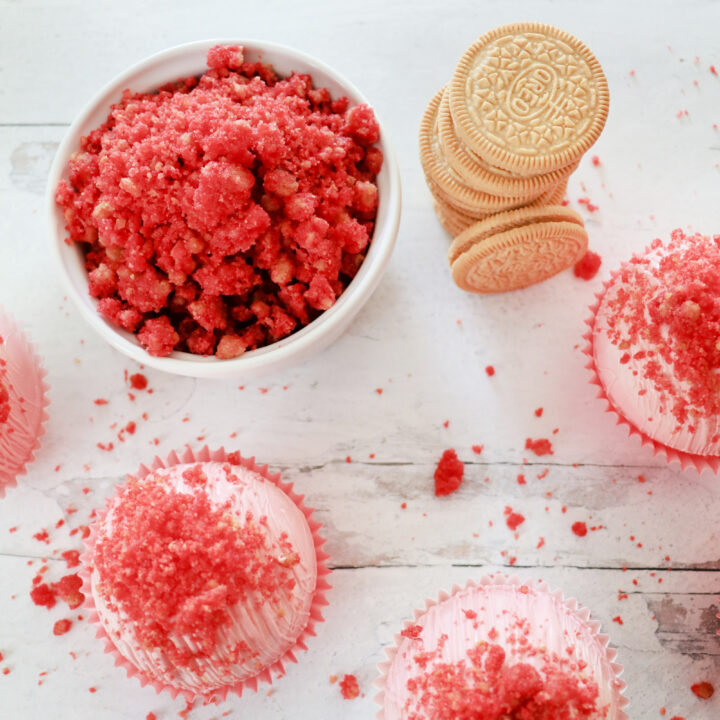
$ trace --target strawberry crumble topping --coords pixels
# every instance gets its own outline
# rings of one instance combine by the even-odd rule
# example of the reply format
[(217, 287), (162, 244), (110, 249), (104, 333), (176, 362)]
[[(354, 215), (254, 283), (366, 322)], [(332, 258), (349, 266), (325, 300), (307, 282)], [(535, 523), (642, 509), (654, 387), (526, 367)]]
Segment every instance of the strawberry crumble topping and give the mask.
[(482, 642), (467, 651), (467, 658), (453, 663), (438, 663), (426, 674), (408, 680), (408, 688), (417, 698), (416, 708), (408, 716), (408, 720), (476, 720), (578, 720), (582, 718), (596, 718), (598, 690), (595, 683), (584, 683), (571, 673), (564, 670), (560, 661), (547, 661), (540, 671), (526, 663), (507, 664), (505, 652), (499, 645)]
[(57, 636), (64, 635), (70, 630), (72, 625), (72, 621), (68, 619), (62, 619), (57, 621), (54, 625), (53, 630), (53, 634)]
[(61, 557), (66, 561), (68, 568), (73, 568), (79, 566), (80, 562), (79, 557), (80, 553), (76, 550), (69, 550), (61, 553)]
[(122, 658), (149, 681), (158, 681), (210, 702), (225, 696), (224, 691), (254, 677), (268, 678), (264, 673), (297, 647), (304, 649), (303, 637), (321, 617), (313, 607), (319, 582), (315, 538), (304, 511), (273, 477), (248, 467), (238, 453), (229, 453), (225, 462), (195, 462), (162, 467), (140, 478), (132, 477), (118, 491), (96, 526), (89, 562), (91, 597), (102, 625)]
[(509, 529), (514, 532), (521, 524), (525, 522), (525, 518), (522, 514), (510, 511), (507, 515), (506, 519), (506, 523)]
[(140, 373), (136, 373), (129, 376), (129, 380), (130, 386), (134, 389), (139, 390), (143, 390), (147, 388), (148, 382), (147, 378), (144, 374)]
[(379, 125), (368, 105), (350, 107), (347, 97), (332, 99), (327, 88), (315, 88), (309, 75), (294, 73), (282, 80), (268, 64), (245, 62), (242, 46), (213, 47), (207, 55), (208, 72), (167, 84), (154, 93), (125, 92), (102, 125), (84, 137), (55, 193), (64, 215), (69, 243), (80, 243), (85, 253), (90, 295), (98, 300), (98, 310), (113, 324), (134, 334), (151, 355), (166, 356), (175, 350), (227, 359), (282, 339), (334, 305), (362, 264), (373, 232), (378, 203), (377, 175), (383, 163), (382, 151), (374, 145), (379, 139)]
[(456, 491), (460, 486), (463, 480), (464, 470), (464, 463), (458, 459), (455, 450), (449, 449), (444, 451), (438, 464), (434, 474), (435, 486), (435, 494), (437, 497), (449, 495)]
[(588, 250), (581, 260), (574, 266), (574, 275), (585, 280), (590, 280), (595, 277), (602, 263), (602, 259), (600, 255), (590, 250)]
[(634, 361), (632, 366), (657, 392), (662, 409), (672, 414), (678, 426), (688, 425), (691, 431), (694, 421), (718, 415), (720, 408), (720, 237), (687, 236), (680, 230), (675, 230), (666, 246), (659, 240), (653, 241), (647, 254), (632, 259), (621, 267), (617, 279), (617, 292), (608, 296), (605, 324), (610, 342), (624, 352), (621, 365)]
[(360, 693), (359, 685), (356, 677), (351, 674), (346, 674), (340, 681), (339, 685), (342, 696), (346, 700), (351, 700), (357, 698)]
[[(230, 500), (216, 506), (205, 491), (206, 478), (201, 465), (193, 465), (182, 476), (197, 492), (191, 493), (177, 491), (150, 476), (142, 481), (132, 480), (122, 490), (121, 499), (112, 510), (112, 532), (100, 535), (95, 547), (94, 560), (100, 592), (120, 608), (124, 617), (133, 624), (135, 634), (141, 644), (164, 652), (175, 665), (196, 673), (204, 672), (196, 661), (213, 655), (225, 628), (233, 621), (227, 609), (254, 596), (267, 601), (295, 584), (291, 568), (299, 559), (287, 539), (282, 537), (276, 547), (271, 546), (264, 528), (264, 518), (256, 518), (248, 511), (241, 525), (230, 511)], [(188, 636), (190, 642), (179, 645), (174, 638)], [(213, 660), (216, 664), (234, 662), (232, 657)], [(237, 657), (248, 649), (239, 645), (234, 651)]]
[(30, 593), (31, 598), (34, 604), (40, 606), (45, 606), (48, 610), (54, 607), (58, 598), (66, 602), (70, 609), (77, 609), (84, 601), (85, 597), (81, 591), (82, 581), (78, 574), (71, 574), (63, 577), (56, 583), (47, 584), (41, 582), (42, 575), (37, 575), (33, 582), (34, 586)]
[(705, 681), (691, 685), (691, 691), (698, 697), (702, 699), (708, 699), (712, 697), (714, 693), (714, 688), (712, 684), (706, 681)]
[(531, 450), (536, 456), (553, 455), (553, 450), (551, 442), (547, 438), (542, 438), (535, 440), (528, 438), (526, 438), (525, 449)]

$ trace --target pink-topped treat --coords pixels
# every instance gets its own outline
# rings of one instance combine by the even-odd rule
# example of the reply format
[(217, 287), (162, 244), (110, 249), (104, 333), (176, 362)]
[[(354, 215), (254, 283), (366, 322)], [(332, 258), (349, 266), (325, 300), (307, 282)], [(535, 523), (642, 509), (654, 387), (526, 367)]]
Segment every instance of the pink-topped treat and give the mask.
[(283, 659), (293, 659), (292, 649), (303, 646), (302, 639), (312, 619), (319, 619), (314, 605), (320, 581), (316, 538), (303, 509), (275, 482), (251, 467), (227, 462), (194, 462), (158, 468), (141, 478), (130, 478), (114, 497), (97, 525), (86, 561), (86, 573), (95, 610), (107, 636), (128, 667), (157, 687), (183, 693), (189, 700), (198, 697), (208, 700), (224, 697), (228, 690), (239, 692), (253, 680), (270, 669), (281, 671)]
[(642, 254), (622, 265), (609, 282), (599, 304), (592, 327), (592, 356), (598, 379), (614, 411), (651, 441), (691, 456), (720, 457), (720, 237), (689, 236), (676, 229), (667, 244), (657, 240)]
[(15, 485), (17, 477), (25, 472), (26, 465), (34, 458), (34, 454), (39, 447), (39, 439), (44, 431), (43, 425), (47, 417), (46, 409), (48, 405), (47, 393), (48, 387), (44, 380), (46, 373), (32, 346), (15, 323), (0, 310), (0, 499), (4, 496), (6, 489)]
[(406, 625), (383, 671), (378, 699), (382, 707), (377, 717), (386, 720), (617, 720), (626, 718), (621, 692), (623, 684), (616, 678), (620, 668), (612, 662), (615, 654), (607, 650), (607, 639), (597, 634), (597, 625), (589, 622), (589, 613), (578, 609), (576, 604), (564, 601), (559, 593), (550, 593), (547, 587), (500, 576), (457, 589), (437, 603), (430, 603), (424, 612), (417, 612), (415, 621)]
[(295, 73), (281, 79), (269, 64), (246, 62), (242, 46), (212, 47), (207, 56), (208, 69), (202, 76), (185, 78), (148, 94), (125, 91), (103, 125), (89, 133), (69, 162), (67, 177), (58, 184), (55, 197), (64, 214), (69, 244), (79, 243), (85, 253), (90, 295), (97, 300), (98, 311), (113, 324), (134, 334), (151, 355), (165, 357), (175, 350), (227, 359), (283, 339), (331, 308), (360, 268), (372, 238), (378, 205), (377, 175), (383, 163), (383, 152), (375, 146), (380, 130), (372, 109), (365, 105), (350, 107), (347, 97), (332, 98), (327, 88), (315, 87), (310, 75)]

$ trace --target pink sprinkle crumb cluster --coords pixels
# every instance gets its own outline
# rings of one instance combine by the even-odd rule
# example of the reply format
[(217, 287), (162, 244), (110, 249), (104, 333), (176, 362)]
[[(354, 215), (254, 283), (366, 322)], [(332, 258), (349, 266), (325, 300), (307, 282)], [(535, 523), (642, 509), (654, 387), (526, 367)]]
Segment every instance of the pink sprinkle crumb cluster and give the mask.
[[(201, 465), (193, 465), (182, 474), (185, 481), (198, 489), (197, 495), (179, 492), (149, 477), (142, 481), (132, 479), (122, 491), (123, 501), (115, 507), (112, 534), (100, 536), (95, 547), (94, 563), (102, 579), (102, 592), (116, 603), (127, 620), (133, 624), (137, 638), (142, 645), (159, 649), (177, 666), (199, 675), (206, 671), (198, 662), (212, 656), (215, 667), (230, 666), (250, 650), (239, 644), (230, 655), (213, 654), (232, 618), (227, 609), (257, 593), (267, 601), (295, 584), (291, 568), (299, 559), (286, 537), (281, 538), (277, 546), (270, 546), (265, 528), (266, 518), (256, 518), (248, 511), (240, 528), (229, 512), (230, 501), (216, 508), (204, 490), (207, 480)], [(173, 639), (184, 635), (192, 641), (179, 646)], [(234, 481), (229, 464), (225, 470), (229, 481)]]
[[(619, 291), (609, 302), (607, 320), (608, 336), (613, 344), (626, 351), (620, 362), (637, 361), (643, 378), (650, 380), (664, 403), (680, 425), (720, 413), (720, 266), (720, 237), (687, 236), (680, 230), (675, 230), (668, 245), (656, 239), (645, 255), (634, 258), (619, 270)], [(645, 348), (634, 352), (633, 347), (639, 343)]]
[(228, 359), (285, 337), (331, 307), (360, 268), (372, 235), (378, 204), (376, 178), (384, 158), (376, 146), (380, 131), (372, 109), (365, 105), (350, 107), (347, 97), (332, 99), (327, 88), (314, 88), (310, 75), (294, 73), (282, 80), (269, 65), (245, 62), (241, 46), (211, 48), (207, 56), (208, 71), (199, 78), (190, 77), (146, 94), (125, 92), (104, 123), (84, 138), (55, 194), (63, 211), (70, 244), (79, 243), (85, 252), (90, 295), (98, 300), (98, 310), (115, 325), (134, 334), (152, 356), (166, 356), (176, 350)]
[[(413, 697), (413, 709), (408, 716), (408, 720), (473, 720), (481, 718), (485, 720), (575, 720), (597, 718), (598, 687), (594, 682), (580, 679), (568, 659), (546, 656), (540, 670), (527, 663), (506, 663), (506, 652), (500, 645), (482, 642), (467, 651), (466, 658), (455, 662), (430, 663), (441, 651), (442, 645), (433, 653), (417, 651), (413, 660), (421, 669), (431, 663), (430, 670), (408, 680), (407, 685)], [(532, 654), (533, 648), (527, 647), (527, 653)]]

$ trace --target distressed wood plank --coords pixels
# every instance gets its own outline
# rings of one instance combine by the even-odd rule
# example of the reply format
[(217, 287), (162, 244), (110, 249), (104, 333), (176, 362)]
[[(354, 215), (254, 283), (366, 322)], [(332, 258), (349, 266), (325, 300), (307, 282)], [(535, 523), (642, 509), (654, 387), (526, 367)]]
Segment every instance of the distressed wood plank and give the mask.
[[(292, 7), (270, 1), (253, 7), (208, 0), (201, 14), (193, 3), (0, 1), (0, 305), (14, 313), (41, 348), (52, 385), (51, 419), (41, 454), (19, 486), (0, 503), (0, 649), (13, 673), (0, 677), (2, 720), (40, 720), (51, 706), (58, 717), (138, 720), (151, 711), (169, 716), (183, 707), (125, 680), (81, 622), (63, 638), (52, 637), (52, 621), (68, 614), (34, 607), (26, 596), (44, 553), (56, 578), (65, 570), (54, 554), (81, 545), (70, 533), (101, 505), (127, 470), (185, 444), (225, 446), (255, 455), (295, 483), (324, 524), (335, 571), (328, 618), (308, 653), (271, 692), (235, 699), (227, 706), (242, 716), (276, 719), (304, 716), (370, 718), (372, 683), (383, 648), (415, 605), (444, 587), (499, 567), (530, 577), (542, 577), (589, 606), (611, 635), (626, 668), (632, 718), (657, 718), (660, 707), (691, 720), (713, 720), (720, 715), (720, 698), (699, 702), (689, 690), (691, 682), (718, 679), (720, 566), (717, 549), (718, 479), (678, 473), (625, 437), (592, 396), (579, 347), (587, 305), (611, 267), (677, 226), (717, 232), (720, 146), (716, 130), (720, 85), (708, 66), (720, 67), (720, 53), (709, 28), (720, 25), (720, 2), (590, 2), (444, 3), (368, 0), (362, 8), (319, 0)], [(130, 64), (169, 45), (228, 33), (228, 28), (248, 37), (266, 37), (312, 52), (353, 79), (376, 107), (397, 153), (403, 177), (404, 207), (398, 246), (383, 283), (345, 336), (320, 356), (286, 373), (254, 383), (197, 381), (146, 371), (152, 391), (130, 399), (123, 372), (140, 370), (94, 337), (67, 301), (49, 257), (43, 193), (48, 166), (70, 120), (101, 85)], [(570, 181), (570, 203), (584, 212), (592, 246), (603, 255), (602, 274), (588, 285), (566, 274), (538, 287), (494, 298), (465, 297), (453, 287), (444, 261), (448, 239), (434, 218), (417, 158), (416, 130), (424, 104), (445, 81), (461, 52), (481, 31), (530, 15), (566, 28), (586, 41), (606, 68), (613, 103), (606, 131), (593, 151), (602, 162), (595, 168), (587, 157)], [(466, 464), (466, 482), (456, 495), (440, 500), (431, 495), (433, 466), (446, 447), (455, 447)], [(328, 676), (356, 673), (366, 697), (345, 703)], [(523, 449), (526, 438), (551, 437), (555, 454), (538, 459)], [(516, 537), (503, 522), (506, 505), (525, 515)], [(570, 529), (575, 520), (600, 528), (579, 539)], [(132, 419), (139, 429), (120, 443), (116, 432)], [(52, 530), (50, 547), (31, 536), (44, 526)], [(601, 209), (591, 215), (576, 202), (586, 196)], [(217, 709), (200, 709), (195, 720), (217, 717)], [(127, 17), (143, 17), (129, 33)], [(492, 363), (497, 372), (491, 380), (483, 369)], [(112, 453), (97, 447), (113, 441)]]

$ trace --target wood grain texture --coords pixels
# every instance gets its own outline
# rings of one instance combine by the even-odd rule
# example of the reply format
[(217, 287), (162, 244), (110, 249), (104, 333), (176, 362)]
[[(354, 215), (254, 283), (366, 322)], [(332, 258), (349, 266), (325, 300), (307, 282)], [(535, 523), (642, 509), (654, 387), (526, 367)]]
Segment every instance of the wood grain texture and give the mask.
[[(83, 621), (62, 637), (52, 636), (53, 621), (78, 614), (34, 607), (28, 598), (33, 577), (46, 558), (51, 581), (67, 571), (58, 553), (82, 547), (74, 529), (86, 523), (127, 471), (187, 443), (232, 448), (257, 457), (292, 481), (325, 526), (333, 574), (327, 619), (299, 663), (271, 689), (191, 713), (196, 720), (222, 717), (367, 719), (373, 716), (375, 666), (411, 611), (441, 589), (499, 569), (545, 580), (592, 609), (621, 655), (633, 719), (658, 718), (660, 708), (689, 720), (713, 720), (720, 715), (720, 693), (705, 702), (692, 695), (689, 685), (706, 679), (720, 687), (720, 550), (718, 478), (669, 468), (616, 426), (590, 388), (581, 350), (587, 309), (611, 268), (674, 227), (720, 233), (717, 199), (720, 188), (720, 79), (709, 71), (720, 63), (713, 27), (720, 26), (719, 0), (619, 2), (450, 2), (366, 0), (362, 7), (316, 0), (297, 5), (273, 0), (251, 6), (221, 2), (109, 2), (0, 0), (0, 304), (20, 321), (45, 356), (51, 387), (51, 418), (41, 451), (27, 476), (0, 504), (0, 651), (12, 673), (0, 676), (1, 720), (41, 720), (52, 707), (55, 717), (124, 720), (173, 717), (184, 706), (122, 677)], [(123, 374), (140, 370), (95, 337), (67, 301), (49, 255), (44, 193), (46, 173), (67, 125), (96, 90), (125, 67), (158, 50), (187, 40), (232, 35), (271, 39), (313, 53), (352, 79), (372, 101), (398, 154), (403, 180), (403, 215), (396, 253), (378, 290), (345, 335), (327, 351), (293, 370), (252, 383), (200, 381), (144, 370), (153, 393), (137, 392), (132, 400)], [(600, 275), (587, 284), (568, 273), (523, 291), (483, 299), (461, 293), (452, 283), (445, 258), (450, 239), (435, 219), (417, 156), (417, 129), (425, 103), (448, 81), (459, 56), (477, 36), (498, 24), (527, 18), (553, 23), (581, 37), (603, 64), (611, 90), (611, 113), (600, 141), (570, 179), (569, 204), (583, 213), (592, 248), (604, 257)], [(466, 462), (466, 480), (457, 494), (438, 500), (432, 495), (434, 465), (449, 446)], [(356, 674), (364, 697), (344, 702), (330, 675)], [(550, 437), (554, 454), (538, 458), (525, 449), (526, 438)], [(525, 516), (515, 534), (504, 522), (506, 506)], [(43, 527), (50, 531), (50, 546), (32, 538)], [(570, 528), (584, 521), (590, 532), (579, 538)], [(130, 420), (137, 423), (136, 434), (117, 435)], [(590, 213), (582, 197), (600, 208)]]

